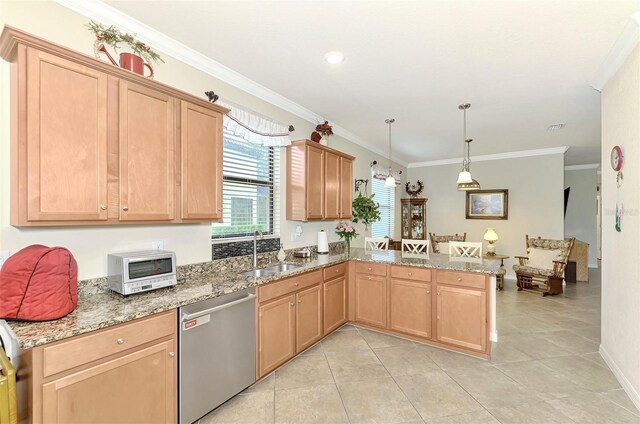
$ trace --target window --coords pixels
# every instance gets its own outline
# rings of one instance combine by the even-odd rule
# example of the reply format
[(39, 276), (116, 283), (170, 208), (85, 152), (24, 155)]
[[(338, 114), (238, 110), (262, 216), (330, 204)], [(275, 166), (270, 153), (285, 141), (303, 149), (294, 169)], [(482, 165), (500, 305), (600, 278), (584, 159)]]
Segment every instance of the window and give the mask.
[(224, 131), (223, 136), (223, 223), (212, 223), (212, 238), (239, 237), (252, 235), (257, 229), (267, 235), (279, 233), (279, 174), (280, 164), (279, 159), (280, 153), (279, 148), (267, 147), (251, 144)]
[(385, 186), (385, 180), (381, 180), (376, 178), (372, 178), (372, 193), (375, 194), (373, 200), (379, 204), (379, 210), (381, 218), (379, 221), (372, 223), (372, 237), (392, 237), (394, 230), (394, 220), (395, 188)]

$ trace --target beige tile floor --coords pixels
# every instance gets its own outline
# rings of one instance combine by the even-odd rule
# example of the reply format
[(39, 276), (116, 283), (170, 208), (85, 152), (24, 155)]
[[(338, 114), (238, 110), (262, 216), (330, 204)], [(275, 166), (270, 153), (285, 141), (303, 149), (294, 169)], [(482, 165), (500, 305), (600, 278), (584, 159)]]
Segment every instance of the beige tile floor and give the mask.
[(347, 325), (256, 384), (230, 400), (200, 420), (200, 424), (223, 423), (463, 423), (640, 423), (640, 415), (598, 353), (600, 338), (600, 281), (598, 271), (592, 270), (590, 283), (570, 284), (561, 296), (543, 298), (538, 294), (515, 291), (515, 282), (507, 280), (505, 290), (497, 293), (497, 320), (500, 340), (493, 347), (492, 360), (486, 361)]

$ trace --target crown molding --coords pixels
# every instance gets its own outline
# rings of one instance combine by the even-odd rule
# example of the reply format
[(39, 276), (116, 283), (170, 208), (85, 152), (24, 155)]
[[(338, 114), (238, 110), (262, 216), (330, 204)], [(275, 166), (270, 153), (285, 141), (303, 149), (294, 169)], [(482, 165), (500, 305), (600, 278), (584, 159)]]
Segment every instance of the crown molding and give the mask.
[[(528, 157), (537, 156), (557, 154), (563, 154), (570, 148), (566, 146), (559, 147), (521, 151), (509, 152), (495, 154), (475, 156), (471, 156), (472, 162), (477, 162), (497, 160)], [(414, 168), (435, 166), (455, 164), (461, 164), (463, 159), (462, 157), (456, 158), (439, 160), (420, 162), (409, 163), (406, 168)]]
[[(314, 124), (324, 122), (324, 118), (312, 111), (212, 59), (151, 27), (98, 0), (53, 0), (59, 4), (85, 17), (110, 25), (114, 25), (123, 31), (135, 33), (139, 40), (168, 55), (228, 84), (240, 89), (277, 107)], [(388, 158), (387, 154), (384, 150), (371, 145), (362, 138), (338, 125), (333, 123), (333, 133), (359, 146)], [(408, 162), (392, 156), (392, 160), (396, 163), (406, 167)]]
[(565, 171), (580, 170), (592, 169), (596, 169), (600, 167), (600, 163), (595, 163), (591, 164), (573, 165), (569, 165), (564, 167)]
[(640, 41), (640, 12), (635, 12), (629, 21), (602, 63), (599, 67), (592, 79), (591, 86), (598, 91), (601, 91), (606, 84), (616, 73), (624, 63), (626, 59)]

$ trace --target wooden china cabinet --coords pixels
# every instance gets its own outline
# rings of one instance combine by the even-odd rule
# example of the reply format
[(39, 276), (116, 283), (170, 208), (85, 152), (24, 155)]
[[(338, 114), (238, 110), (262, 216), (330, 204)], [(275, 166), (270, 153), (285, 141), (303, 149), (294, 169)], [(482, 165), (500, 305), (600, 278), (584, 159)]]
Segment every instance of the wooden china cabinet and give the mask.
[(402, 238), (407, 239), (426, 239), (427, 235), (426, 226), (426, 207), (428, 199), (424, 198), (411, 198), (409, 199), (401, 199), (401, 230)]

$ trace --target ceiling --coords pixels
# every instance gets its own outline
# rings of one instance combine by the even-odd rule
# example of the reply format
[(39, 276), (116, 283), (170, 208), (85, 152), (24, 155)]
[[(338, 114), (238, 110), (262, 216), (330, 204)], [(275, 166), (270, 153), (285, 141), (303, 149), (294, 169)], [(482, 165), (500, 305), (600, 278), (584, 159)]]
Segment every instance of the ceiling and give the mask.
[[(473, 104), (467, 114), (468, 136), (473, 139), (472, 156), (565, 146), (570, 147), (565, 157), (567, 166), (600, 162), (600, 95), (589, 83), (638, 7), (638, 1), (224, 1), (118, 1), (105, 1), (113, 7), (348, 130), (382, 152), (388, 149), (388, 131), (384, 118), (393, 117), (393, 155), (407, 163), (457, 158), (463, 154), (462, 113), (456, 106), (464, 101)], [(336, 49), (346, 54), (344, 63), (330, 66), (322, 59), (325, 53)], [(567, 123), (561, 131), (546, 131), (549, 124)]]

